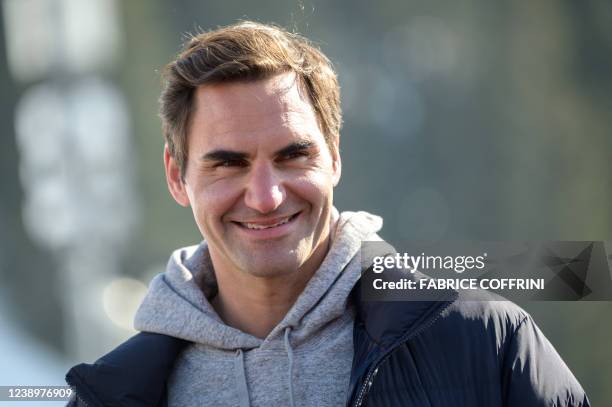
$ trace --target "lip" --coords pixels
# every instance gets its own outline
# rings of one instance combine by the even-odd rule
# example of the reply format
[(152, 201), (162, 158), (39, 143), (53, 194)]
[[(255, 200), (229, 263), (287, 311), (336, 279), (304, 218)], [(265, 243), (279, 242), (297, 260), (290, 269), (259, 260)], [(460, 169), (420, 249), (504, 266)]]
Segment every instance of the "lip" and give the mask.
[(301, 211), (289, 216), (289, 221), (281, 225), (264, 229), (250, 229), (240, 223), (254, 223), (262, 225), (272, 225), (286, 218), (286, 216), (272, 218), (268, 219), (250, 220), (247, 222), (242, 222), (232, 221), (233, 225), (243, 234), (253, 239), (270, 239), (280, 237), (289, 233), (295, 226), (299, 217), (302, 213)]

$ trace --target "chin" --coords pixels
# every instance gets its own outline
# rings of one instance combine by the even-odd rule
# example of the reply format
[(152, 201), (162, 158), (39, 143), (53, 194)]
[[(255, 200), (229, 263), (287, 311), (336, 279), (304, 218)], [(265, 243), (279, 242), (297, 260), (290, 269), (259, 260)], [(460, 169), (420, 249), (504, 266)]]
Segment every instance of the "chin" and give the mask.
[(250, 259), (250, 260), (244, 269), (249, 274), (259, 277), (279, 277), (285, 275), (289, 275), (297, 271), (299, 268), (300, 263), (295, 259), (288, 259), (284, 260), (278, 259)]

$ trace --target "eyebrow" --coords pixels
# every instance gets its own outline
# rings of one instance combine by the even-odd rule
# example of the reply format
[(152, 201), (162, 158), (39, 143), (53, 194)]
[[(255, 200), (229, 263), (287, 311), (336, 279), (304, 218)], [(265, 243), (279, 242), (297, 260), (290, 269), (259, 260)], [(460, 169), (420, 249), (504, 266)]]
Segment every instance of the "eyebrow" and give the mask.
[(312, 141), (305, 140), (301, 140), (293, 143), (275, 152), (275, 156), (285, 156), (311, 148), (315, 145)]
[(207, 153), (201, 157), (201, 161), (227, 161), (240, 160), (244, 160), (248, 158), (248, 154), (241, 152), (226, 150), (218, 149)]
[[(249, 158), (249, 154), (244, 152), (230, 150), (218, 149), (207, 153), (201, 157), (201, 161), (224, 161), (245, 160)], [(300, 140), (292, 143), (278, 150), (273, 154), (276, 156), (285, 156), (311, 148), (314, 146), (314, 142), (306, 140)]]

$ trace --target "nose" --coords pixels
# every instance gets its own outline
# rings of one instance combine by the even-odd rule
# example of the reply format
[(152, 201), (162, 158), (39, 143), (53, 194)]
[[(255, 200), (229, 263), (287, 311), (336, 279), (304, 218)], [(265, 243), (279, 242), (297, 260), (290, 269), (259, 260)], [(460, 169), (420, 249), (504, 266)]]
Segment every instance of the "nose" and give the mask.
[(251, 173), (248, 179), (245, 194), (245, 204), (250, 208), (262, 213), (270, 213), (277, 209), (283, 202), (286, 196), (285, 190), (282, 184), (282, 179), (270, 163), (260, 163), (253, 165)]

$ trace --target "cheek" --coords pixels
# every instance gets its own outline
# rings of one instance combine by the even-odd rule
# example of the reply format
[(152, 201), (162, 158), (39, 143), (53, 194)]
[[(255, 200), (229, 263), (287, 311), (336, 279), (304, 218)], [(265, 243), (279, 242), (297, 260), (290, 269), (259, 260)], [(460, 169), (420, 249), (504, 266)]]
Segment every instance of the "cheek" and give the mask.
[(331, 175), (324, 172), (316, 171), (306, 173), (302, 176), (291, 181), (293, 191), (301, 198), (308, 201), (314, 205), (312, 206), (323, 206), (333, 198), (333, 187)]
[(197, 223), (201, 225), (213, 222), (228, 212), (236, 201), (238, 194), (235, 187), (233, 189), (229, 183), (218, 182), (207, 186), (200, 186), (189, 192), (190, 201), (192, 204)]

